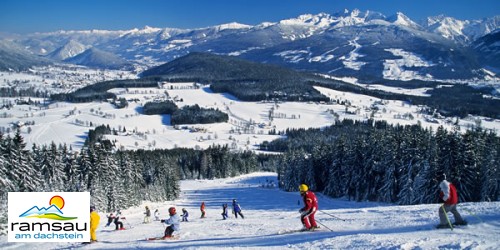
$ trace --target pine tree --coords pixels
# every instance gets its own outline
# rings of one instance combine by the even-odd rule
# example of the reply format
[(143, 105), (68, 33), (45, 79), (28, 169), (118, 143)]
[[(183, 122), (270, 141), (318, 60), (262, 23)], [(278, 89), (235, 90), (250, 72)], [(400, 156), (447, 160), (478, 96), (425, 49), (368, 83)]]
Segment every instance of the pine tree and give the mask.
[(13, 191), (24, 192), (39, 191), (41, 187), (41, 179), (39, 173), (33, 168), (32, 163), (32, 158), (30, 152), (24, 149), (26, 145), (20, 134), (20, 130), (17, 130), (15, 135), (8, 146), (6, 162), (8, 173), (12, 181), (14, 181), (15, 190)]

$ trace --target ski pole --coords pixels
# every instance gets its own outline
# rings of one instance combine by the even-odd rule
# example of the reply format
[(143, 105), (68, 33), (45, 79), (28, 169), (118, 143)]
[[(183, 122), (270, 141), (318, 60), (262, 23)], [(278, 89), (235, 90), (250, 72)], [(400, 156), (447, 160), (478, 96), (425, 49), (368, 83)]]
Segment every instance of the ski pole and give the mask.
[(323, 226), (324, 227), (332, 232), (334, 231), (322, 223), (318, 220), (316, 218), (316, 222)]
[(347, 221), (346, 220), (339, 217), (325, 212), (321, 210), (317, 210), (332, 217), (343, 221)]
[(131, 230), (132, 227), (130, 223), (129, 223), (127, 219), (123, 219), (127, 224)]
[(466, 211), (471, 215), (477, 218), (482, 224), (483, 220), (481, 218), (471, 211), (465, 208), (461, 208)]
[(450, 221), (446, 211), (444, 207), (444, 204), (442, 204), (441, 207), (443, 211), (449, 225), (451, 230), (453, 230), (453, 227)]

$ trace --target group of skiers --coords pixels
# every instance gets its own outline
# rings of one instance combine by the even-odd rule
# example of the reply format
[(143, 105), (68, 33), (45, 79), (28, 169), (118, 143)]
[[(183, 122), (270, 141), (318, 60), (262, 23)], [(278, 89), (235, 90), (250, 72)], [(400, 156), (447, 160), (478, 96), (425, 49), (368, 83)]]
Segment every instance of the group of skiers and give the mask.
[[(461, 216), (457, 210), (458, 196), (456, 188), (453, 184), (447, 181), (445, 173), (439, 172), (436, 176), (435, 181), (439, 183), (440, 197), (443, 203), (440, 207), (438, 212), (440, 221), (436, 228), (453, 228), (453, 225), (468, 225), (467, 223)], [(301, 223), (303, 224), (303, 231), (315, 230), (319, 228), (315, 219), (315, 214), (318, 210), (318, 201), (316, 196), (305, 183), (299, 186), (299, 191), (302, 198), (304, 206), (299, 210)], [(189, 214), (185, 208), (182, 209), (182, 216), (178, 215), (175, 207), (168, 208), (169, 218), (159, 220), (160, 215), (157, 208), (154, 214), (156, 220), (169, 225), (165, 228), (163, 239), (165, 239), (173, 237), (173, 233), (180, 230), (180, 221), (187, 222)], [(90, 206), (90, 225), (91, 242), (97, 241), (95, 232), (100, 219), (96, 211), (94, 206)], [(124, 229), (122, 219), (126, 219), (122, 215), (120, 210), (117, 210), (116, 214), (111, 213), (108, 217), (107, 227), (114, 221), (116, 231)], [(235, 199), (232, 200), (233, 212), (237, 219), (238, 215), (243, 219), (244, 217), (240, 206)], [(222, 217), (224, 221), (228, 218), (228, 203), (222, 204)], [(144, 223), (150, 223), (150, 219), (151, 213), (148, 206), (146, 207)], [(206, 218), (205, 201), (200, 204), (201, 218)], [(447, 215), (448, 211), (452, 213), (456, 221), (452, 224)]]
[[(168, 209), (169, 215), (169, 219), (162, 219), (161, 222), (168, 225), (165, 230), (164, 234), (163, 239), (167, 239), (173, 237), (173, 233), (180, 230), (180, 222), (188, 222), (189, 213), (184, 207), (182, 210), (182, 214), (180, 217), (177, 213), (175, 207), (171, 207)], [(243, 214), (242, 214), (240, 205), (236, 201), (236, 199), (233, 199), (233, 211), (237, 219), (239, 214), (241, 218), (244, 218)], [(206, 202), (202, 202), (200, 206), (201, 216), (200, 218), (206, 218), (205, 203)], [(227, 219), (227, 204), (223, 204), (223, 211), (222, 215), (224, 220)]]
[(115, 229), (118, 230), (125, 230), (124, 225), (122, 220), (125, 220), (126, 218), (122, 216), (121, 210), (119, 208), (115, 213), (111, 213), (108, 215), (107, 216), (108, 220), (106, 225), (105, 225), (106, 227), (110, 226), (111, 222), (115, 224)]

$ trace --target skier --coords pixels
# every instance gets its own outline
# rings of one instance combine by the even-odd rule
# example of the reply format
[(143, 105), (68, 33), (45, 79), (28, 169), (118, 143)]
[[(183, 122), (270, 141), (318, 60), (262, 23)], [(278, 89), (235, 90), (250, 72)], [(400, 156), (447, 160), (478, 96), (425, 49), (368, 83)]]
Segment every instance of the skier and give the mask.
[(318, 203), (317, 199), (315, 195), (312, 191), (311, 192), (306, 184), (302, 184), (299, 186), (299, 190), (302, 197), (303, 197), (304, 207), (299, 210), (301, 214), (301, 221), (304, 226), (303, 230), (312, 230), (318, 227), (315, 220), (314, 216), (316, 212), (318, 209)]
[(116, 216), (114, 218), (115, 230), (123, 230), (125, 229), (123, 225), (123, 222), (119, 220), (121, 219), (125, 219), (125, 217), (119, 217), (122, 215), (120, 210), (118, 209), (116, 213)]
[(90, 243), (92, 243), (97, 242), (96, 235), (96, 230), (98, 226), (100, 221), (100, 217), (96, 211), (96, 209), (94, 205), (90, 206)]
[(189, 215), (186, 209), (184, 207), (182, 210), (183, 214), (181, 215), (183, 223), (184, 222), (188, 222), (188, 217)]
[(180, 219), (176, 212), (176, 211), (175, 207), (171, 207), (167, 210), (169, 211), (170, 218), (165, 220), (161, 220), (161, 223), (165, 223), (165, 224), (169, 225), (165, 230), (163, 239), (171, 238), (173, 234), (174, 231), (179, 231), (180, 229)]
[(227, 203), (226, 203), (222, 205), (223, 209), (223, 211), (221, 215), (222, 215), (224, 221), (225, 220), (228, 218), (228, 210), (227, 212), (228, 207)]
[(151, 214), (150, 210), (148, 206), (145, 206), (146, 211), (144, 213), (145, 215), (143, 223), (150, 223), (150, 220)]
[(205, 218), (206, 215), (205, 210), (205, 204), (206, 203), (202, 202), (200, 208), (201, 214), (201, 218)]
[(107, 215), (108, 220), (106, 225), (104, 226), (106, 227), (110, 226), (110, 225), (113, 221), (115, 217), (113, 213), (109, 213), (111, 214)]
[(447, 217), (447, 213), (450, 212), (454, 215), (455, 223), (452, 225), (467, 225), (467, 223), (461, 216), (457, 210), (458, 196), (455, 186), (451, 183), (446, 180), (446, 176), (444, 172), (438, 172), (436, 176), (436, 180), (439, 184), (440, 190), (440, 198), (444, 203), (440, 206), (439, 211), (440, 224), (436, 228), (450, 228), (451, 226)]
[(240, 215), (243, 220), (244, 218), (244, 217), (241, 211), (242, 211), (240, 206), (237, 202), (236, 199), (233, 199), (233, 213), (234, 213), (236, 218), (238, 218), (238, 214)]
[(157, 208), (154, 213), (155, 219), (155, 221), (160, 221), (160, 214)]

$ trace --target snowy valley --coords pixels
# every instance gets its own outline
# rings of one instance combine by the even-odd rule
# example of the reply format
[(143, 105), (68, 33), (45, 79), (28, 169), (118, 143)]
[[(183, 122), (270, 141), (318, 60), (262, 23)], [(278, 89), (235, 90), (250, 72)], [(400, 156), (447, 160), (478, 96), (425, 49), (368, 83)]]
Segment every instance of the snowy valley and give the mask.
[[(2, 98), (4, 108), (0, 115), (0, 129), (4, 134), (12, 136), (19, 127), (29, 149), (34, 144), (41, 145), (53, 143), (70, 145), (74, 150), (80, 150), (85, 141), (88, 131), (98, 126), (105, 125), (121, 133), (108, 136), (118, 149), (192, 148), (203, 149), (215, 144), (228, 145), (234, 150), (259, 150), (259, 143), (276, 139), (281, 136), (268, 134), (270, 130), (283, 131), (289, 128), (318, 128), (331, 125), (336, 121), (345, 119), (360, 120), (374, 119), (387, 121), (392, 124), (410, 125), (415, 123), (435, 130), (439, 125), (449, 129), (458, 128), (463, 131), (479, 126), (496, 132), (500, 131), (500, 121), (492, 118), (471, 116), (465, 119), (440, 117), (418, 113), (422, 107), (395, 100), (384, 100), (370, 96), (338, 91), (321, 87), (314, 87), (323, 94), (336, 101), (336, 103), (267, 102), (244, 102), (227, 93), (213, 93), (208, 86), (199, 86), (195, 83), (175, 83), (161, 82), (157, 88), (139, 88), (113, 89), (109, 91), (130, 101), (128, 107), (119, 109), (107, 102), (72, 103), (64, 102), (55, 102), (48, 105), (28, 104), (29, 99), (43, 103), (44, 98)], [(54, 93), (68, 92), (96, 82), (117, 79), (133, 79), (134, 75), (125, 71), (93, 70), (79, 67), (69, 70), (57, 67), (37, 68), (31, 73), (0, 73), (0, 82), (6, 87), (13, 84), (20, 89), (32, 87)], [(229, 114), (229, 122), (221, 123), (172, 126), (169, 121), (169, 115), (145, 115), (140, 111), (146, 102), (164, 100), (174, 100), (180, 107), (197, 104), (201, 107), (218, 109)], [(390, 92), (419, 96), (425, 95), (427, 88), (411, 89), (372, 85), (370, 89), (380, 89)]]

